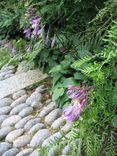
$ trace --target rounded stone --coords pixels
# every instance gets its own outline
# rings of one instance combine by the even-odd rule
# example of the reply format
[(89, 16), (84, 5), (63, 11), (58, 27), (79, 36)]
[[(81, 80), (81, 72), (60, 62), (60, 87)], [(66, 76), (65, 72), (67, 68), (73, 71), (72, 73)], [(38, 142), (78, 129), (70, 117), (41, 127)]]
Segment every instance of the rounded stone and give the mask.
[(30, 148), (26, 148), (28, 149), (25, 149), (18, 153), (16, 156), (30, 156), (28, 155), (32, 153), (31, 152), (34, 150)]
[(23, 135), (19, 137), (13, 142), (13, 146), (17, 148), (22, 147), (30, 143), (31, 137), (28, 135)]
[(8, 106), (12, 103), (12, 99), (10, 98), (4, 98), (0, 100), (0, 107), (3, 107)]
[(42, 93), (45, 89), (44, 90), (44, 85), (40, 85), (42, 86), (37, 87), (35, 91), (35, 92)]
[(65, 124), (65, 119), (62, 117), (59, 118), (53, 122), (53, 123), (51, 127), (51, 128), (56, 129), (58, 129)]
[(15, 100), (21, 97), (26, 94), (26, 91), (24, 90), (21, 90), (17, 91), (17, 92), (12, 95), (14, 96), (12, 96), (14, 100)]
[(24, 104), (21, 104), (15, 107), (10, 111), (10, 115), (14, 115), (19, 113), (20, 111), (26, 107), (26, 103), (22, 103)]
[(3, 77), (6, 79), (11, 77), (15, 75), (12, 73), (8, 73), (10, 74), (7, 74)]
[(50, 145), (50, 143), (54, 143), (52, 144), (56, 143), (56, 141), (60, 139), (61, 137), (62, 139), (62, 134), (59, 132), (56, 133), (52, 135), (48, 138), (42, 143), (42, 147), (46, 147)]
[(2, 71), (14, 70), (15, 68), (16, 67), (9, 65), (11, 66), (3, 66), (1, 70)]
[(49, 125), (51, 125), (62, 113), (62, 109), (61, 111), (58, 107), (58, 109), (56, 109), (49, 113), (45, 118), (45, 122)]
[(38, 118), (34, 118), (36, 119), (32, 119), (27, 122), (24, 127), (24, 129), (28, 131), (29, 130), (35, 125), (35, 124), (40, 123), (40, 119)]
[(33, 117), (34, 116), (30, 115), (24, 118), (19, 121), (18, 122), (17, 124), (16, 122), (15, 128), (17, 129), (25, 127), (24, 126), (29, 120), (33, 118)]
[(2, 122), (7, 118), (8, 118), (8, 115), (0, 115), (0, 126)]
[(10, 149), (3, 154), (2, 156), (16, 156), (16, 155), (19, 151), (20, 150), (16, 148), (12, 148)]
[(40, 130), (33, 136), (33, 137), (30, 143), (30, 146), (33, 147), (37, 147), (41, 145), (43, 141), (51, 135), (52, 134), (48, 131), (50, 130), (44, 129)]
[(71, 152), (72, 148), (71, 149), (70, 145), (66, 145), (62, 151), (63, 156), (64, 155), (67, 155)]
[(1, 74), (0, 72), (0, 76), (4, 77), (9, 74), (13, 74), (14, 72), (14, 70), (9, 70), (5, 71), (4, 70)]
[(42, 108), (43, 104), (41, 102), (35, 101), (30, 105), (34, 108), (38, 108), (38, 109)]
[(13, 127), (7, 126), (0, 129), (0, 139), (4, 138), (7, 134), (13, 130)]
[(12, 131), (7, 135), (5, 140), (12, 143), (13, 141), (23, 134), (24, 130), (25, 129), (18, 129), (13, 131)]
[(38, 123), (32, 127), (28, 133), (30, 134), (34, 134), (35, 133), (39, 130), (45, 128), (45, 125), (41, 123)]
[(39, 156), (39, 152), (35, 150), (36, 151), (34, 151), (28, 156)]
[(4, 152), (8, 151), (8, 148), (9, 150), (12, 146), (12, 145), (6, 142), (0, 142), (0, 154), (1, 156)]
[(21, 117), (18, 115), (14, 115), (9, 117), (3, 121), (1, 126), (12, 126), (18, 122), (20, 119), (21, 121)]
[(19, 112), (19, 116), (24, 117), (25, 117), (29, 115), (33, 112), (33, 108), (31, 107), (27, 107), (25, 108)]
[(20, 104), (25, 103), (25, 102), (28, 97), (28, 95), (22, 95), (24, 96), (20, 97), (13, 102), (12, 101), (11, 107), (15, 107), (19, 105)]
[(11, 109), (11, 107), (9, 106), (5, 106), (4, 108), (3, 106), (1, 110), (0, 108), (0, 115), (4, 115), (9, 113)]
[(62, 127), (61, 131), (63, 131), (65, 133), (69, 132), (71, 129), (73, 125), (73, 123), (72, 122), (68, 122)]
[(58, 147), (56, 146), (52, 148), (51, 148), (48, 153), (48, 156), (54, 156), (58, 155)]
[(30, 105), (35, 101), (40, 102), (42, 98), (42, 95), (40, 93), (36, 92), (34, 92), (34, 94), (33, 92), (31, 96), (27, 98), (26, 103)]
[(43, 108), (39, 115), (40, 117), (44, 117), (54, 109), (57, 107), (56, 103), (55, 102), (51, 102), (50, 104)]
[(34, 116), (30, 115), (24, 118), (19, 121), (18, 122), (17, 124), (16, 122), (15, 128), (17, 129), (25, 127), (24, 126), (29, 120), (33, 118), (33, 117)]

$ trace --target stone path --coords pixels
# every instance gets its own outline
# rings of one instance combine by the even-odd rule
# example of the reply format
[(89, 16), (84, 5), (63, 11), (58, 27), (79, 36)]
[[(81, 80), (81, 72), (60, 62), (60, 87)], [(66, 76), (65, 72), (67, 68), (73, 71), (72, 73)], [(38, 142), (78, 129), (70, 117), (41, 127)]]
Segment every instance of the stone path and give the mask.
[[(39, 156), (39, 149), (42, 147), (48, 147), (50, 144), (50, 142), (56, 142), (57, 139), (60, 139), (64, 136), (69, 139), (70, 135), (69, 131), (70, 131), (72, 127), (72, 123), (68, 122), (63, 118), (61, 109), (57, 108), (57, 104), (50, 99), (45, 101), (43, 98), (44, 94), (46, 91), (45, 86), (42, 85), (38, 87), (32, 92), (25, 88), (30, 85), (47, 77), (48, 76), (36, 72), (36, 76), (32, 74), (36, 71), (29, 71), (25, 73), (15, 74), (16, 71), (14, 67), (10, 66), (11, 67), (4, 68), (0, 70), (0, 79), (1, 77), (0, 86), (0, 141), (0, 156)], [(71, 151), (71, 147), (66, 144), (65, 143), (63, 149), (59, 155), (59, 156), (66, 155)], [(48, 152), (48, 156), (57, 156), (55, 148), (51, 148)], [(47, 156), (44, 153), (43, 152), (43, 156)], [(23, 79), (25, 74), (25, 80)], [(19, 83), (17, 82), (20, 78)], [(28, 81), (30, 83), (27, 83), (27, 79)], [(12, 83), (8, 82), (11, 81)], [(6, 82), (6, 87), (5, 85)]]

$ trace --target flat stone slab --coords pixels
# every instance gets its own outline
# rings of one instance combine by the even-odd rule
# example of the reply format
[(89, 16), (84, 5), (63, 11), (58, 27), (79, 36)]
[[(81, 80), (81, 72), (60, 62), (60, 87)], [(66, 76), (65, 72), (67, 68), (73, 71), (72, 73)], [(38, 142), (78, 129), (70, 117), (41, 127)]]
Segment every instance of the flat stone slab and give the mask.
[(37, 70), (30, 70), (26, 72), (15, 75), (5, 80), (0, 81), (0, 99), (5, 98), (3, 97), (9, 96), (9, 95), (14, 93), (19, 90), (23, 89), (38, 82), (40, 82), (49, 76), (46, 74), (44, 74), (40, 71), (36, 69)]

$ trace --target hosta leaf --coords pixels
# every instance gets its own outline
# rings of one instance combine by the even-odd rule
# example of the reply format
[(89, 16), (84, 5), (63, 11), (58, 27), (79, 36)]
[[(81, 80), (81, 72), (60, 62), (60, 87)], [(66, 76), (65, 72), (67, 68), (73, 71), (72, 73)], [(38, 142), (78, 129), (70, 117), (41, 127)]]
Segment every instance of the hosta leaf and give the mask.
[(61, 71), (62, 69), (61, 65), (58, 65), (54, 67), (48, 72), (51, 73)]
[(52, 99), (55, 100), (56, 100), (64, 94), (65, 89), (63, 88), (55, 88), (55, 91), (54, 89)]

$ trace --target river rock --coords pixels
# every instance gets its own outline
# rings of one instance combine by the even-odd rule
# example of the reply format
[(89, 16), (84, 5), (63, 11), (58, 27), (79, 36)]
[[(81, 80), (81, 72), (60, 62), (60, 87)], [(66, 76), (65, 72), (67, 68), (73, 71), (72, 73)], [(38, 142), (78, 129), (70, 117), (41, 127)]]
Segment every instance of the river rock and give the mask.
[(22, 95), (24, 96), (20, 97), (14, 101), (11, 105), (11, 107), (15, 107), (19, 105), (20, 104), (24, 103), (28, 97), (28, 95)]
[(3, 77), (6, 79), (11, 77), (15, 74), (11, 73), (8, 73), (10, 74), (7, 74)]
[(28, 135), (23, 135), (19, 137), (13, 142), (13, 146), (17, 148), (22, 147), (28, 144), (29, 142), (30, 144), (31, 137)]
[(65, 124), (65, 119), (62, 117), (59, 118), (53, 122), (53, 123), (51, 127), (51, 128), (56, 129), (58, 129)]
[(24, 126), (29, 120), (33, 118), (33, 117), (34, 116), (30, 115), (24, 118), (19, 121), (18, 122), (17, 124), (16, 122), (15, 128), (17, 129), (25, 127)]
[(0, 115), (0, 126), (2, 122), (7, 118), (8, 118), (8, 115)]
[(40, 123), (40, 119), (38, 118), (34, 118), (36, 119), (32, 119), (27, 122), (24, 127), (24, 129), (28, 131), (29, 130), (35, 125), (35, 124)]
[(21, 151), (21, 152), (16, 155), (17, 156), (30, 156), (28, 155), (32, 153), (31, 152), (34, 150), (30, 148), (28, 148)]
[(63, 156), (64, 155), (68, 155), (72, 150), (73, 149), (69, 146), (71, 145), (66, 145), (62, 151)]
[(68, 122), (62, 127), (61, 131), (63, 131), (65, 133), (69, 132), (71, 129), (73, 125), (73, 123), (72, 122)]
[(32, 152), (29, 156), (39, 156), (39, 152), (36, 150)]
[(0, 99), (0, 107), (8, 106), (12, 103), (12, 99), (10, 98), (2, 98), (4, 99)]
[(40, 102), (42, 98), (42, 95), (40, 93), (36, 92), (34, 92), (34, 94), (33, 92), (31, 96), (27, 98), (26, 103), (30, 105), (35, 101)]
[(18, 115), (15, 115), (11, 116), (4, 120), (1, 126), (12, 126), (18, 122), (20, 119), (21, 121), (21, 117)]
[(16, 148), (12, 148), (10, 149), (3, 154), (2, 156), (16, 156), (16, 155), (19, 151), (20, 150)]
[(26, 94), (26, 91), (24, 90), (19, 90), (18, 92), (14, 93), (12, 97), (13, 97), (14, 101), (15, 100), (21, 97)]
[(62, 109), (61, 111), (58, 107), (58, 109), (56, 109), (49, 113), (45, 118), (45, 122), (49, 125), (51, 125), (62, 113)]
[(0, 77), (4, 77), (9, 74), (13, 74), (14, 72), (14, 70), (9, 70), (5, 71), (4, 70), (1, 74), (0, 72)]
[(50, 130), (44, 129), (40, 130), (39, 130), (33, 137), (30, 143), (31, 148), (32, 147), (36, 147), (40, 146), (45, 139), (51, 135), (49, 131)]
[(24, 130), (25, 129), (18, 129), (13, 131), (12, 131), (7, 135), (5, 140), (12, 143), (13, 141), (23, 134)]
[(4, 66), (1, 68), (1, 72), (2, 71), (14, 70), (15, 68), (16, 67), (9, 65), (11, 66)]
[(57, 156), (58, 154), (58, 147), (56, 146), (52, 148), (49, 150), (49, 151), (47, 156)]
[(36, 92), (41, 93), (45, 90), (44, 85), (40, 85), (42, 86), (37, 87), (35, 91)]
[(35, 101), (30, 105), (34, 108), (38, 108), (38, 109), (42, 108), (43, 104), (41, 102)]
[(41, 123), (38, 123), (32, 127), (28, 133), (30, 134), (34, 134), (35, 133), (39, 130), (45, 128), (45, 125)]
[(12, 145), (6, 142), (0, 142), (0, 156), (5, 152), (12, 147)]
[(22, 103), (24, 104), (21, 104), (15, 107), (10, 111), (10, 115), (14, 115), (19, 113), (21, 111), (26, 107), (26, 103)]
[(4, 106), (6, 107), (2, 107), (0, 110), (0, 115), (2, 115), (6, 114), (10, 112), (11, 108), (10, 106)]
[(44, 117), (50, 112), (57, 107), (56, 103), (55, 102), (51, 102), (48, 106), (45, 106), (42, 110), (39, 115), (40, 117)]
[(4, 138), (7, 134), (13, 130), (13, 127), (7, 126), (0, 129), (0, 139)]
[(25, 108), (19, 112), (19, 116), (24, 117), (25, 117), (29, 115), (33, 112), (33, 108), (31, 107), (27, 107)]
[(56, 133), (52, 135), (48, 138), (42, 143), (42, 147), (46, 147), (50, 145), (50, 143), (54, 143), (53, 144), (59, 139), (62, 138), (62, 134), (59, 132)]

